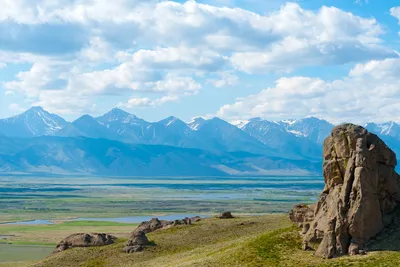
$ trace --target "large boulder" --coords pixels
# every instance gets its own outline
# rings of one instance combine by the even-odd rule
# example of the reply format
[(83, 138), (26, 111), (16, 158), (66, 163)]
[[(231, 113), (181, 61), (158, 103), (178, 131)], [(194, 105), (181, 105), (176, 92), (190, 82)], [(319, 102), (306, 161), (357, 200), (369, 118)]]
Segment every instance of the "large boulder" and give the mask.
[[(303, 223), (304, 242), (321, 242), (316, 252), (317, 256), (328, 258), (349, 254), (358, 254), (363, 251), (366, 242), (379, 233), (392, 222), (395, 210), (400, 202), (399, 175), (394, 171), (397, 163), (395, 153), (377, 136), (369, 132), (363, 127), (351, 124), (344, 124), (334, 128), (331, 134), (324, 142), (323, 154), (324, 158), (323, 170), (325, 185), (315, 209), (313, 221)], [(304, 219), (309, 218), (309, 210), (304, 209)], [(299, 214), (291, 218), (302, 218)]]
[(109, 245), (114, 243), (117, 238), (114, 236), (108, 234), (102, 233), (78, 233), (69, 236), (61, 241), (57, 246), (53, 252), (54, 253), (56, 253), (64, 251), (71, 248), (78, 247), (87, 247), (104, 246)]

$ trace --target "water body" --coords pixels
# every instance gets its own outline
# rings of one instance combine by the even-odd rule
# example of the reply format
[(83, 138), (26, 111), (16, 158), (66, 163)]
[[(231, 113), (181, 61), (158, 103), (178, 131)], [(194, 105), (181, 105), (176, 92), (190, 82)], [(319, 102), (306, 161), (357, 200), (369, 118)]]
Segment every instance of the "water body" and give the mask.
[[(72, 218), (76, 213), (80, 217), (88, 211), (88, 215), (78, 220), (109, 221), (131, 223), (136, 223), (150, 219), (156, 214), (162, 214), (161, 219), (172, 220), (200, 214), (214, 214), (223, 210), (229, 210), (240, 213), (256, 213), (287, 212), (296, 203), (310, 203), (315, 202), (324, 186), (323, 177), (315, 176), (275, 176), (223, 177), (130, 177), (119, 178), (113, 177), (56, 177), (52, 178), (44, 177), (0, 177), (0, 221), (7, 222), (7, 214), (17, 209), (20, 215), (30, 211), (30, 217), (38, 220), (18, 222), (12, 224), (25, 224), (30, 225), (51, 224), (52, 213), (65, 214), (65, 218)], [(120, 214), (130, 214), (125, 217)], [(35, 216), (40, 213), (40, 217)]]
[(45, 225), (54, 224), (54, 223), (48, 220), (30, 220), (26, 221), (13, 222), (5, 223), (0, 223), (0, 224), (13, 225)]

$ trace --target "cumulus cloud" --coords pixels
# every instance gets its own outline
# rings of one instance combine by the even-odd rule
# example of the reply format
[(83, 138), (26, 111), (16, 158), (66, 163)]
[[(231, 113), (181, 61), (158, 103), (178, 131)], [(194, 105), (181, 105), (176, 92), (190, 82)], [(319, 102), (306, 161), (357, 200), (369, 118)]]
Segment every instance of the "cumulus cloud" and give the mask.
[[(131, 105), (154, 106), (199, 92), (205, 82), (217, 87), (232, 86), (238, 82), (238, 72), (251, 73), (287, 72), (306, 66), (334, 65), (396, 57), (397, 53), (385, 46), (381, 36), (384, 32), (379, 23), (373, 18), (363, 18), (333, 7), (322, 7), (318, 10), (306, 10), (296, 3), (287, 3), (278, 10), (262, 15), (242, 8), (224, 7), (198, 3), (192, 0), (184, 2), (149, 0), (114, 0), (111, 5), (109, 0), (4, 0), (0, 12), (0, 62), (13, 63), (31, 64), (31, 69), (19, 72), (14, 80), (4, 83), (5, 89), (21, 92), (28, 98), (50, 109), (60, 108), (60, 112), (81, 112), (98, 95), (119, 95), (128, 96), (134, 93), (157, 94), (156, 100), (152, 97), (132, 98)], [(283, 79), (276, 86), (287, 86), (290, 82)], [(392, 13), (395, 17), (398, 9), (392, 9)]]
[(233, 86), (237, 84), (239, 80), (239, 79), (236, 75), (231, 72), (220, 72), (219, 74), (218, 72), (219, 79), (209, 79), (208, 82), (209, 83), (218, 88), (225, 87)]
[(292, 117), (300, 117), (313, 116), (325, 118), (333, 122), (355, 122), (360, 123), (370, 121), (382, 121), (393, 120), (400, 121), (400, 104), (400, 82), (398, 78), (400, 74), (400, 58), (371, 61), (364, 64), (358, 64), (350, 71), (348, 76), (338, 80), (326, 81), (317, 78), (303, 77), (282, 78), (276, 81), (275, 86), (263, 90), (257, 94), (250, 95), (246, 97), (237, 99), (235, 103), (223, 106), (218, 110), (217, 115), (230, 120), (248, 119), (252, 117), (265, 117), (269, 119), (284, 119)]
[[(398, 19), (399, 23), (400, 26), (400, 5), (399, 7), (395, 7), (391, 8), (390, 12), (392, 16)], [(400, 31), (398, 33), (400, 36)]]
[(176, 96), (165, 96), (163, 97), (158, 99), (152, 100), (148, 98), (140, 98), (136, 97), (129, 99), (126, 103), (122, 103), (122, 102), (117, 105), (120, 107), (130, 109), (136, 107), (154, 107), (169, 102), (175, 102), (179, 100), (180, 99)]

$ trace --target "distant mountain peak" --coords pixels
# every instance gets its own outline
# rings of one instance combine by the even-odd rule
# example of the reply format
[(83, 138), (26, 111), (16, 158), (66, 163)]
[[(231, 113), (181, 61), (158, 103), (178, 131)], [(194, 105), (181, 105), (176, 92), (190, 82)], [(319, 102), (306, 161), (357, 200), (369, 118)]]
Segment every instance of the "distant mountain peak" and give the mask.
[(51, 135), (63, 128), (67, 123), (65, 120), (57, 115), (49, 113), (39, 106), (34, 106), (29, 109), (21, 114), (15, 116), (1, 121), (5, 124), (4, 128), (7, 128), (7, 135), (13, 137), (31, 137), (36, 136)]
[(167, 127), (174, 125), (178, 123), (179, 125), (183, 125), (183, 126), (187, 127), (186, 123), (183, 122), (183, 121), (176, 117), (172, 116), (169, 117), (158, 122), (159, 123)]
[(134, 115), (123, 110), (119, 108), (113, 108), (113, 109), (103, 115), (103, 116), (96, 118), (103, 123), (118, 121), (125, 123), (128, 123), (133, 120), (137, 120), (138, 118)]
[(202, 117), (194, 117), (191, 122), (188, 123), (188, 125), (191, 129), (195, 131), (199, 129), (201, 126), (206, 120)]
[(31, 110), (32, 111), (41, 111), (48, 112), (46, 111), (40, 106), (33, 106), (28, 110), (27, 111)]

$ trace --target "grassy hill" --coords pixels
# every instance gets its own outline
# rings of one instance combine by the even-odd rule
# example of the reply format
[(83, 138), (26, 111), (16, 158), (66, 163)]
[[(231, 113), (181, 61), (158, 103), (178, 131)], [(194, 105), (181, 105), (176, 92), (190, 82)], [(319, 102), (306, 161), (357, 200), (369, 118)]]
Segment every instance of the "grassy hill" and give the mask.
[[(119, 266), (169, 266), (173, 267), (184, 266), (310, 266), (397, 266), (400, 261), (400, 251), (381, 251), (371, 252), (364, 256), (345, 257), (329, 260), (325, 260), (314, 257), (312, 252), (301, 251), (301, 239), (296, 228), (292, 226), (286, 215), (267, 215), (265, 216), (236, 218), (231, 220), (207, 219), (190, 226), (184, 226), (158, 231), (148, 234), (149, 239), (155, 242), (158, 246), (148, 248), (143, 252), (132, 254), (126, 254), (122, 252), (126, 239), (122, 238), (117, 244), (105, 247), (72, 249), (62, 253), (54, 255), (39, 263), (32, 265), (37, 267), (74, 266), (90, 267)], [(391, 242), (400, 242), (397, 237)]]

